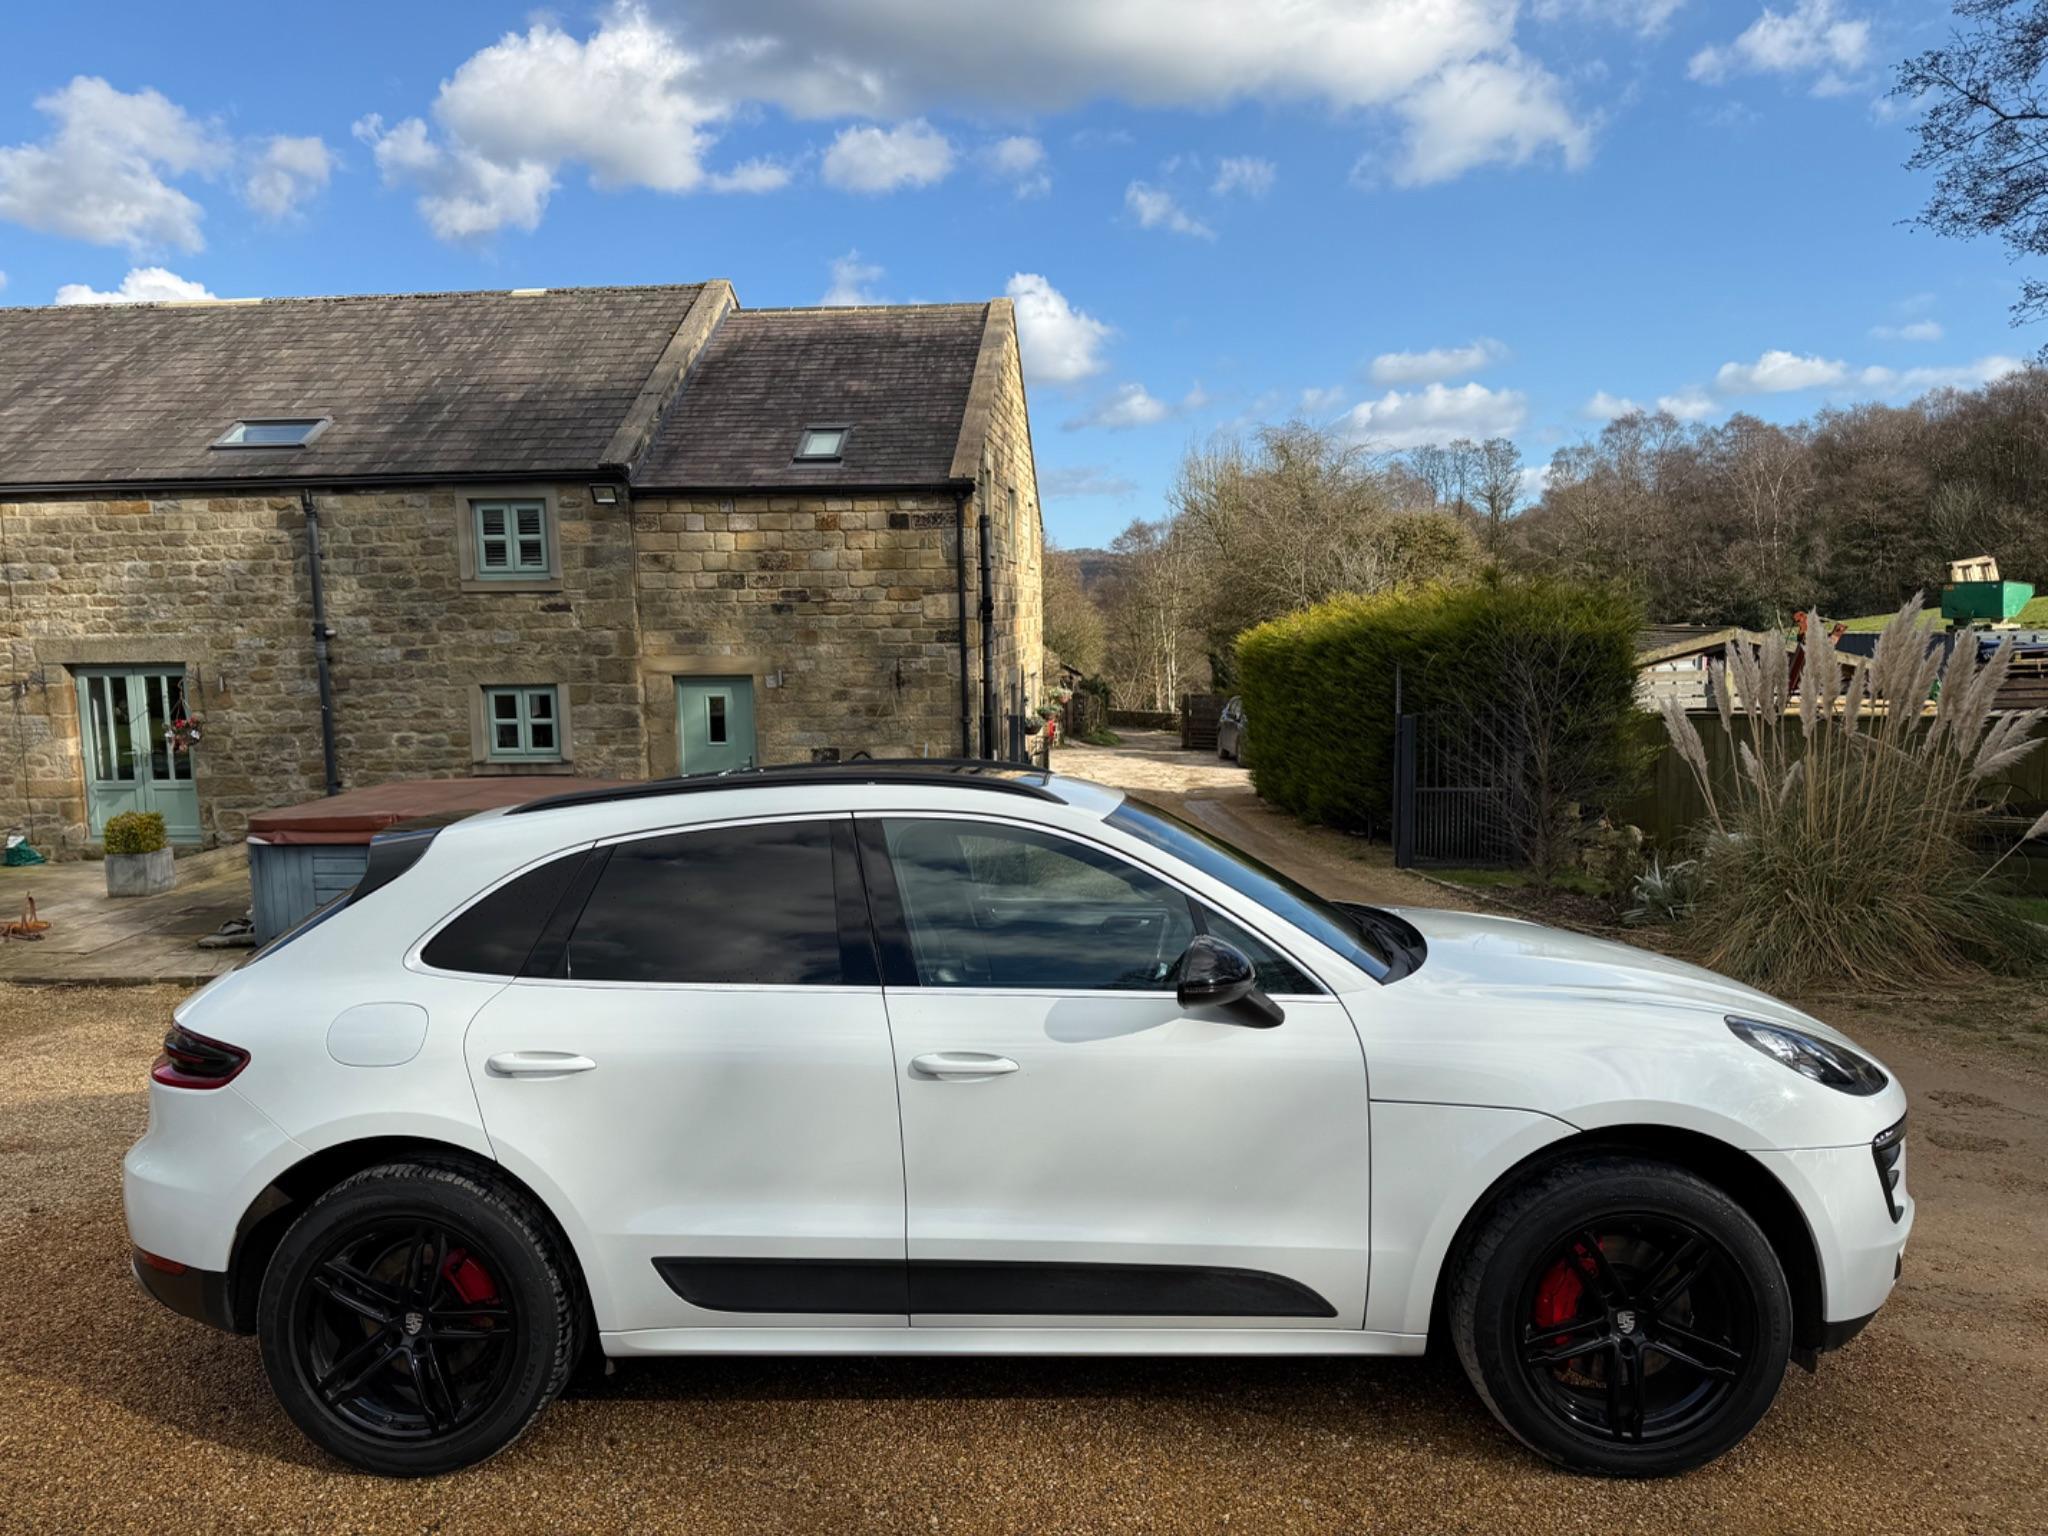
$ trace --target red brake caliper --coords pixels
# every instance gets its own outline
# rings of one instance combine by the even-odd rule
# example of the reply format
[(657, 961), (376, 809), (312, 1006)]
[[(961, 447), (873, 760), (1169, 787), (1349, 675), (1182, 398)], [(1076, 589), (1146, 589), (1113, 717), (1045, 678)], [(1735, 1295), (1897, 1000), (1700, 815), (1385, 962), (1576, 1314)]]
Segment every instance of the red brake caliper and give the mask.
[[(488, 1271), (462, 1248), (450, 1248), (442, 1267), (442, 1276), (463, 1302), (473, 1305), (494, 1304), (498, 1298), (494, 1281)], [(479, 1320), (479, 1325), (488, 1326), (488, 1320)]]
[[(1533, 1308), (1533, 1321), (1539, 1329), (1559, 1328), (1576, 1318), (1585, 1288), (1580, 1268), (1586, 1262), (1582, 1256), (1577, 1264), (1567, 1260), (1558, 1260), (1539, 1281)], [(1560, 1334), (1555, 1342), (1562, 1343), (1564, 1335)]]

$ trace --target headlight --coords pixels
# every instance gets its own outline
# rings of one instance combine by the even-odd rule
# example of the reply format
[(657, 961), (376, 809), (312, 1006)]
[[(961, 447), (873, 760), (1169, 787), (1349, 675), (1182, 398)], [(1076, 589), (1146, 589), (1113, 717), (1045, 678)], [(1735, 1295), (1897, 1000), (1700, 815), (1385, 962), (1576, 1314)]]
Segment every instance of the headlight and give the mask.
[(1724, 1022), (1738, 1038), (1810, 1080), (1855, 1096), (1874, 1095), (1889, 1084), (1886, 1075), (1876, 1064), (1852, 1050), (1782, 1025), (1765, 1023), (1731, 1015)]

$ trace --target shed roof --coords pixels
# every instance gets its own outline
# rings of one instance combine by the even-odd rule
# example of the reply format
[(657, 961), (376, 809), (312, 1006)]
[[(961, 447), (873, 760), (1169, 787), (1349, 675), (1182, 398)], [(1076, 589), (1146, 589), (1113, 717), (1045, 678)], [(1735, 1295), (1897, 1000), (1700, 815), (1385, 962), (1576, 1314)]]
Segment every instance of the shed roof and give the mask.
[[(688, 374), (687, 381), (633, 473), (636, 486), (667, 488), (940, 485), (949, 479), (991, 306), (975, 303), (861, 308), (762, 309), (735, 311), (721, 322)], [(809, 425), (838, 425), (850, 428), (838, 461), (800, 464), (795, 459), (800, 434)]]
[[(325, 480), (358, 477), (509, 476), (596, 468), (704, 285), (396, 295), (233, 302), (0, 309), (0, 485), (128, 482)], [(218, 449), (211, 446), (238, 418), (332, 417), (332, 425), (305, 449)]]

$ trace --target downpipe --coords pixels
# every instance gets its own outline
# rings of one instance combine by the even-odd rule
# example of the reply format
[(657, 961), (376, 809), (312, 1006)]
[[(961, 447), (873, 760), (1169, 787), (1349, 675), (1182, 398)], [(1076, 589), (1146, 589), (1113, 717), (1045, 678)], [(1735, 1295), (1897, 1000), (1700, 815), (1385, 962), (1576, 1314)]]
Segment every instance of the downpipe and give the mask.
[(325, 604), (319, 515), (315, 496), (309, 488), (300, 493), (307, 537), (314, 651), (319, 698), (325, 794), (330, 797), (340, 794), (342, 787), (338, 770), (330, 648), (331, 630), (328, 624)]

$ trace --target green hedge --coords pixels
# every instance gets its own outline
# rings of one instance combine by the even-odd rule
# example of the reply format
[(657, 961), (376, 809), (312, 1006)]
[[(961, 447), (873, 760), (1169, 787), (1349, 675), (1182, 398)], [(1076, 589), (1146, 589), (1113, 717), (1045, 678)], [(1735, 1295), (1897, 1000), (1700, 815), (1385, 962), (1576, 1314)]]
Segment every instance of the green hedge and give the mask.
[[(1644, 765), (1632, 733), (1639, 609), (1625, 594), (1607, 587), (1495, 576), (1467, 585), (1438, 585), (1370, 597), (1350, 596), (1257, 626), (1238, 639), (1254, 783), (1261, 797), (1306, 819), (1384, 836), (1391, 821), (1397, 668), (1405, 712), (1498, 724), (1505, 712), (1520, 712), (1519, 727), (1566, 739), (1573, 776), (1568, 797), (1597, 804), (1631, 787)], [(1559, 802), (1556, 784), (1529, 787), (1529, 799)]]
[(167, 847), (167, 834), (165, 820), (161, 813), (130, 811), (109, 818), (104, 827), (103, 840), (105, 852), (110, 855), (148, 854)]

